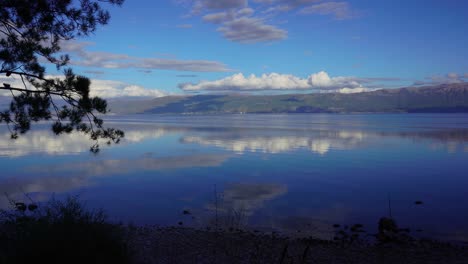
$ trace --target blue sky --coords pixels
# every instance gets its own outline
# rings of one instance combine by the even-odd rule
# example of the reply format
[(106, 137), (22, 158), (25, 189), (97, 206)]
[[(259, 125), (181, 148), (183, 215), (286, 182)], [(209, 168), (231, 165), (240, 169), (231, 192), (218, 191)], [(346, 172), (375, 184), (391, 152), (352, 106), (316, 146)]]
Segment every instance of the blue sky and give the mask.
[(127, 0), (121, 8), (109, 7), (112, 17), (109, 24), (99, 29), (94, 35), (63, 44), (63, 50), (72, 55), (72, 65), (79, 73), (92, 77), (96, 94), (109, 97), (131, 95), (159, 96), (169, 94), (234, 92), (257, 93), (313, 92), (333, 91), (344, 92), (356, 92), (384, 88), (429, 84), (461, 82), (468, 79), (468, 15), (468, 1), (458, 0), (429, 0), (385, 1), (365, 0), (343, 1), (311, 0), (187, 0), (143, 1)]

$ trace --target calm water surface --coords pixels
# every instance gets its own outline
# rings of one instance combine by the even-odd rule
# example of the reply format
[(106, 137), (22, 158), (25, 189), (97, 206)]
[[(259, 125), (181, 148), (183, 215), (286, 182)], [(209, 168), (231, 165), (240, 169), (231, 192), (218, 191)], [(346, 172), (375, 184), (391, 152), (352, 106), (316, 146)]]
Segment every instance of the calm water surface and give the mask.
[[(78, 134), (57, 137), (51, 134), (47, 125), (38, 125), (28, 134), (12, 142), (5, 127), (0, 126), (0, 209), (9, 207), (8, 198), (19, 201), (27, 201), (26, 193), (35, 201), (45, 201), (53, 195), (60, 198), (70, 194), (78, 194), (90, 207), (104, 207), (112, 219), (142, 224), (174, 225), (181, 221), (186, 225), (202, 226), (212, 222), (217, 210), (219, 223), (230, 225), (244, 225), (265, 230), (308, 233), (323, 237), (331, 237), (333, 224), (347, 224), (362, 223), (369, 230), (375, 229), (378, 218), (389, 214), (388, 201), (390, 195), (392, 214), (403, 228), (422, 229), (421, 235), (446, 239), (468, 241), (468, 115), (456, 114), (415, 114), (331, 115), (325, 114), (299, 115), (247, 115), (177, 116), (138, 115), (108, 118), (107, 124), (124, 129), (127, 137), (121, 144), (103, 148), (97, 156), (89, 153), (90, 141)], [(416, 200), (422, 200), (424, 205), (415, 205)], [(187, 209), (191, 215), (181, 214)]]

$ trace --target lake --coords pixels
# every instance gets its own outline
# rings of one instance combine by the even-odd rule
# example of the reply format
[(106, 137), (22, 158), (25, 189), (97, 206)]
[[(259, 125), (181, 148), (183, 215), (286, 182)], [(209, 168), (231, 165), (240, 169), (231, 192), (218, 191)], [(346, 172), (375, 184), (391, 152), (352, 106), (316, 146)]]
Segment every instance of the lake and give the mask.
[[(120, 144), (102, 148), (97, 156), (88, 151), (92, 144), (85, 136), (77, 134), (54, 136), (46, 124), (35, 125), (32, 130), (15, 141), (10, 140), (6, 126), (0, 126), (0, 209), (8, 209), (10, 200), (44, 202), (53, 196), (60, 199), (68, 195), (78, 195), (89, 207), (105, 209), (111, 219), (127, 223), (159, 225), (179, 225), (202, 227), (215, 222), (227, 226), (245, 226), (256, 229), (306, 234), (327, 238), (333, 235), (333, 224), (363, 224), (366, 230), (374, 231), (379, 217), (392, 215), (401, 227), (408, 227), (421, 236), (468, 242), (468, 115), (464, 114), (275, 114), (247, 115), (208, 115), (180, 116), (156, 115), (108, 116), (106, 125), (125, 129), (126, 137)], [(415, 201), (423, 201), (419, 206)]]

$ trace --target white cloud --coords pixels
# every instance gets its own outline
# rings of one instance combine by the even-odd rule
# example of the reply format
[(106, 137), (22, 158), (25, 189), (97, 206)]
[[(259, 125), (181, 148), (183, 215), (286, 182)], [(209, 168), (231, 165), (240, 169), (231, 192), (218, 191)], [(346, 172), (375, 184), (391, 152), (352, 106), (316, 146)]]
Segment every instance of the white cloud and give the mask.
[(165, 93), (159, 90), (155, 89), (149, 89), (141, 86), (128, 84), (123, 82), (118, 81), (106, 80), (92, 80), (91, 84), (90, 95), (104, 98), (127, 97), (161, 97), (166, 95)]
[(87, 47), (94, 45), (90, 42), (67, 41), (60, 44), (62, 51), (71, 54), (71, 64), (88, 67), (95, 67), (113, 69), (121, 69), (132, 68), (150, 70), (171, 70), (182, 71), (205, 72), (224, 72), (230, 70), (223, 63), (215, 61), (203, 60), (184, 60), (172, 58), (145, 58), (135, 57), (124, 54), (119, 54), (104, 52), (88, 51)]
[(335, 19), (339, 20), (350, 19), (356, 17), (356, 13), (350, 7), (349, 3), (345, 2), (326, 2), (322, 3), (316, 4), (302, 8), (299, 12), (301, 14), (311, 14), (328, 15), (332, 15)]
[(238, 91), (279, 90), (319, 90), (336, 91), (345, 93), (356, 92), (361, 92), (366, 90), (362, 83), (368, 83), (369, 79), (362, 79), (354, 77), (330, 77), (327, 72), (321, 71), (322, 72), (315, 73), (306, 78), (301, 78), (293, 75), (287, 74), (272, 73), (259, 76), (253, 74), (247, 77), (240, 73), (219, 80), (211, 81), (202, 81), (196, 84), (188, 83), (184, 83), (179, 85), (180, 88), (185, 91), (200, 91), (204, 90), (213, 91), (240, 90)]
[(363, 88), (343, 88), (338, 90), (339, 93), (357, 93), (366, 92), (374, 90), (375, 89)]
[(257, 90), (292, 89), (305, 89), (309, 87), (307, 80), (296, 77), (292, 75), (279, 74), (275, 73), (268, 74), (264, 74), (258, 77), (252, 74), (246, 78), (242, 73), (238, 73), (220, 80), (212, 81), (202, 81), (197, 84), (183, 84), (179, 86), (186, 91), (209, 90)]
[(362, 83), (367, 83), (370, 81), (367, 79), (352, 77), (335, 77), (331, 78), (326, 72), (322, 71), (317, 73), (316, 73), (309, 76), (308, 81), (311, 87), (311, 88), (334, 89), (341, 89), (346, 88), (351, 89), (360, 88), (364, 88)]

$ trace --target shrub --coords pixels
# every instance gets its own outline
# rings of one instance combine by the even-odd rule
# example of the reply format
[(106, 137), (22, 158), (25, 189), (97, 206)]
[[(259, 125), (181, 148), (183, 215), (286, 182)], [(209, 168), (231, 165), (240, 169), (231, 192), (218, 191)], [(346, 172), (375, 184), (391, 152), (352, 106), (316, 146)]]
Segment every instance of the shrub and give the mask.
[[(90, 263), (111, 263), (116, 264), (129, 262), (129, 255), (127, 249), (124, 229), (120, 226), (108, 222), (105, 214), (101, 211), (87, 210), (77, 197), (72, 197), (63, 201), (53, 200), (44, 206), (31, 210), (23, 210), (24, 206), (16, 204), (16, 212), (3, 212), (0, 217), (0, 263), (10, 264), (37, 263), (68, 263), (75, 264)], [(27, 209), (34, 208), (30, 204)]]

